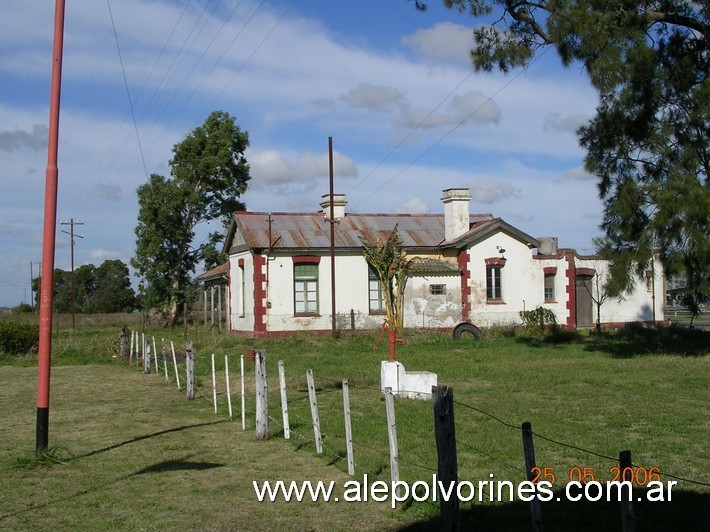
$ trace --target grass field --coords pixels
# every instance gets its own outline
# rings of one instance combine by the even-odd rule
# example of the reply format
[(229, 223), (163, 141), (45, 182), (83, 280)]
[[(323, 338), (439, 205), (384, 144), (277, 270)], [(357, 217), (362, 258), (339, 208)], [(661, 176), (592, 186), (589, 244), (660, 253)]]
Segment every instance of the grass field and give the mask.
[[(34, 466), (34, 396), (36, 392), (36, 357), (0, 357), (0, 459), (2, 495), (0, 529), (86, 528), (91, 529), (349, 529), (436, 528), (438, 509), (432, 502), (409, 502), (392, 512), (384, 503), (257, 503), (251, 480), (347, 480), (340, 381), (349, 379), (357, 479), (389, 480), (389, 458), (384, 403), (379, 388), (379, 363), (386, 355), (386, 344), (373, 351), (376, 333), (358, 333), (335, 340), (304, 334), (285, 339), (245, 339), (193, 329), (188, 332), (197, 352), (198, 400), (190, 401), (160, 374), (145, 375), (118, 355), (118, 322), (88, 324), (81, 323), (74, 334), (64, 325), (54, 342), (50, 418), (50, 447), (62, 462), (47, 468)], [(710, 522), (710, 459), (707, 442), (710, 430), (707, 332), (633, 330), (624, 334), (535, 338), (502, 330), (478, 343), (457, 343), (444, 334), (408, 332), (397, 356), (407, 369), (436, 371), (440, 383), (454, 387), (459, 478), (463, 480), (524, 480), (520, 423), (532, 422), (538, 466), (552, 468), (559, 481), (577, 468), (592, 467), (598, 479), (609, 480), (620, 450), (630, 449), (634, 465), (674, 475), (663, 480), (678, 480), (672, 502), (638, 503), (638, 530), (700, 530)], [(396, 400), (401, 479), (430, 481), (437, 464), (431, 402)], [(254, 436), (253, 364), (247, 363), (247, 432), (242, 432), (239, 418), (238, 357), (249, 349), (266, 349), (270, 383), (270, 441), (257, 443)], [(620, 530), (619, 503), (548, 503), (542, 505), (546, 530)], [(477, 503), (462, 505), (462, 526), (490, 530), (530, 530), (527, 503)], [(324, 444), (323, 456), (315, 455), (305, 375), (309, 367), (315, 374)], [(278, 360), (285, 361), (292, 439), (283, 441), (276, 366)], [(235, 421), (228, 420), (224, 378), (224, 355), (229, 355)], [(218, 415), (213, 413), (209, 354), (215, 353), (218, 364)], [(145, 331), (181, 344), (183, 330), (149, 330)], [(141, 328), (134, 315), (123, 319), (129, 327)]]

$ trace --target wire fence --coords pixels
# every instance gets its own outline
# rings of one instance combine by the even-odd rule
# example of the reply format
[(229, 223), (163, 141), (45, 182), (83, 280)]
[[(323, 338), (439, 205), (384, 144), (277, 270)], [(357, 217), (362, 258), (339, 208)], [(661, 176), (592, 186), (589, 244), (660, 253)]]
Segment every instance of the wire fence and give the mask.
[[(439, 473), (435, 434), (434, 414), (429, 401), (397, 401), (395, 428), (399, 445), (397, 455), (392, 454), (383, 402), (383, 389), (365, 385), (349, 385), (351, 404), (344, 410), (343, 384), (326, 378), (321, 384), (315, 374), (318, 420), (312, 414), (306, 375), (293, 375), (285, 366), (283, 382), (275, 377), (275, 362), (270, 360), (267, 383), (270, 390), (266, 397), (269, 437), (288, 437), (296, 450), (305, 449), (320, 453), (329, 463), (347, 472), (350, 459), (356, 475), (385, 480), (392, 474), (392, 466), (396, 463), (401, 479), (411, 483), (430, 479)], [(552, 484), (555, 489), (561, 489), (565, 482), (596, 479), (610, 482), (609, 474), (616, 470), (620, 480), (624, 480), (624, 467), (617, 456), (530, 429), (539, 446), (538, 455), (544, 465), (532, 471), (524, 459), (522, 446), (524, 426), (509, 421), (504, 414), (492, 413), (464, 400), (454, 400), (458, 416), (455, 443), (457, 447), (458, 481), (463, 482), (475, 478), (502, 478), (523, 483), (534, 472), (540, 481), (551, 477), (550, 471), (556, 471)], [(213, 379), (204, 379), (196, 399), (213, 402), (216, 415), (224, 416), (228, 405), (239, 405), (231, 417), (243, 420), (242, 430), (253, 432), (258, 414), (255, 393), (258, 384), (251, 364), (257, 353), (249, 352), (245, 355), (228, 355), (210, 368)], [(151, 338), (131, 330), (130, 343), (122, 342), (124, 354), (132, 365), (184, 387), (187, 380), (187, 370), (184, 354), (173, 356), (174, 342)], [(631, 462), (634, 487), (641, 489), (652, 480), (665, 478), (704, 489), (710, 487), (707, 481), (668, 471), (663, 467)], [(352, 457), (349, 452), (345, 416), (347, 409), (352, 420)], [(281, 385), (285, 389), (286, 405), (278, 396)], [(149, 357), (156, 366), (151, 367), (139, 362)], [(494, 429), (480, 430), (485, 423), (493, 423)]]

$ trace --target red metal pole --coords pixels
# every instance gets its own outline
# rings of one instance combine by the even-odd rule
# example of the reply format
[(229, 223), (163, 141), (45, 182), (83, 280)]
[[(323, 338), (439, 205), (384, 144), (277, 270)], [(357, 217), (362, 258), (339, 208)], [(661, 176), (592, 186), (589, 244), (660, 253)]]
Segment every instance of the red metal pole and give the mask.
[(36, 452), (44, 450), (48, 444), (49, 399), (51, 356), (52, 311), (53, 303), (53, 277), (55, 253), (56, 223), (58, 179), (58, 140), (64, 24), (65, 0), (55, 0), (54, 44), (51, 83), (48, 151), (48, 161), (46, 173), (43, 240), (43, 254), (44, 274), (41, 279), (40, 321), (39, 338), (36, 443)]

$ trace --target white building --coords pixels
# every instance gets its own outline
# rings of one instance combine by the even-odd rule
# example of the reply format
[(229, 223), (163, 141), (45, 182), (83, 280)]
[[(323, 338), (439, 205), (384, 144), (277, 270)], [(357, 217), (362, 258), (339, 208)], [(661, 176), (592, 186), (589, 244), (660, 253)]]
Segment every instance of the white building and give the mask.
[[(491, 214), (469, 214), (469, 189), (448, 189), (443, 191), (444, 215), (347, 214), (344, 195), (334, 195), (335, 309), (338, 329), (375, 329), (383, 325), (384, 313), (379, 285), (363, 256), (361, 237), (372, 243), (385, 239), (396, 226), (407, 255), (419, 259), (405, 289), (405, 327), (448, 329), (465, 320), (480, 326), (521, 323), (519, 312), (541, 306), (553, 310), (560, 325), (570, 329), (592, 327), (597, 318), (596, 311), (608, 269), (606, 261), (594, 256), (580, 256), (572, 249), (558, 249), (556, 238), (534, 238)], [(321, 211), (309, 213), (236, 212), (223, 249), (229, 254), (227, 326), (230, 331), (250, 335), (270, 335), (300, 331), (326, 332), (331, 331), (332, 287), (329, 195), (324, 195)], [(663, 320), (664, 295), (662, 268), (657, 262), (634, 292), (623, 299), (607, 299), (600, 305), (601, 326), (616, 326), (633, 321), (651, 322)]]

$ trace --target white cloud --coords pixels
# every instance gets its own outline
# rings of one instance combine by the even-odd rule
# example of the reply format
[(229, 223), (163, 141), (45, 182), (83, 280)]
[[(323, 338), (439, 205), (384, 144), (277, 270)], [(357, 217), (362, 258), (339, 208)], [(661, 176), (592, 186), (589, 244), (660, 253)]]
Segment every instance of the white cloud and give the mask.
[(0, 151), (12, 152), (26, 150), (35, 150), (46, 149), (48, 140), (48, 130), (47, 126), (39, 124), (35, 124), (31, 132), (23, 130), (17, 129), (13, 131), (0, 131)]
[(350, 89), (346, 94), (340, 97), (341, 101), (354, 108), (363, 108), (372, 111), (390, 111), (398, 107), (402, 102), (404, 98), (401, 92), (396, 88), (385, 86), (365, 83), (355, 88)]
[(566, 114), (556, 113), (549, 113), (544, 120), (544, 129), (547, 130), (558, 131), (566, 133), (575, 133), (581, 126), (585, 125), (590, 121), (591, 117), (585, 114)]
[(501, 108), (494, 102), (492, 98), (488, 97), (478, 90), (461, 95), (454, 95), (452, 99), (452, 107), (467, 117), (469, 122), (484, 123), (499, 123), (501, 116)]
[(429, 28), (420, 30), (411, 35), (406, 36), (402, 39), (402, 43), (419, 53), (429, 64), (436, 65), (446, 62), (454, 62), (460, 65), (470, 65), (470, 50), (473, 46), (472, 28), (449, 22), (440, 22)]
[(119, 201), (121, 198), (121, 187), (118, 185), (102, 183), (97, 183), (94, 187), (93, 191), (99, 198), (111, 201)]
[[(327, 153), (318, 155), (310, 153), (301, 154), (293, 161), (287, 155), (277, 150), (254, 151), (248, 154), (248, 159), (251, 169), (252, 183), (258, 186), (267, 184), (280, 185), (311, 183), (318, 178), (329, 175), (329, 157)], [(357, 177), (357, 167), (352, 159), (334, 150), (333, 155), (333, 166), (334, 176), (344, 178)]]
[(408, 200), (403, 203), (394, 207), (394, 212), (400, 214), (429, 214), (429, 207), (427, 203), (423, 200), (417, 197)]
[(475, 181), (471, 188), (472, 201), (476, 203), (485, 204), (491, 204), (506, 199), (520, 197), (521, 191), (508, 182), (504, 181), (487, 178), (480, 178)]
[(598, 178), (596, 176), (586, 171), (582, 165), (577, 167), (571, 168), (562, 173), (563, 179), (571, 180), (586, 181), (595, 180)]

